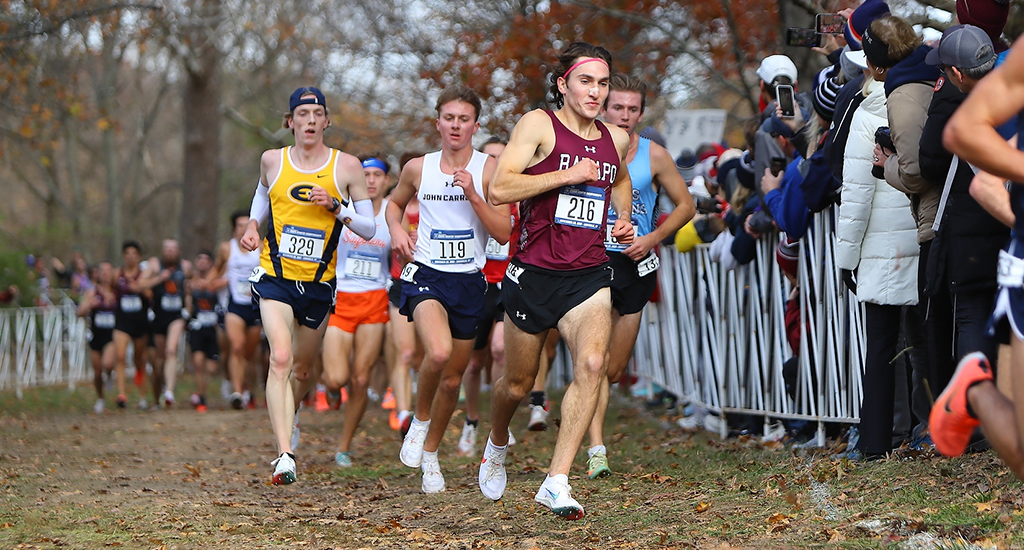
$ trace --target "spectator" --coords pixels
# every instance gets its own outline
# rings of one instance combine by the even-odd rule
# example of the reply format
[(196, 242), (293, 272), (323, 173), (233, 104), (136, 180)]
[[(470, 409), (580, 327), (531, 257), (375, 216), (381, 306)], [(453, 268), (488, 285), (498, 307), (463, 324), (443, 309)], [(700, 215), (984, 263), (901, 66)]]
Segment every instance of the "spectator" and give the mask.
[[(949, 119), (979, 81), (995, 67), (996, 55), (991, 39), (981, 28), (968, 25), (957, 25), (946, 30), (938, 46), (925, 57), (928, 63), (945, 68), (945, 76), (937, 81), (920, 143), (921, 174), (933, 184), (943, 189), (934, 226), (936, 236), (932, 244), (927, 272), (927, 287), (932, 294), (942, 293), (950, 296), (953, 319), (953, 351), (956, 361), (973, 351), (981, 351), (991, 358), (996, 358), (994, 342), (985, 336), (985, 326), (994, 302), (996, 290), (996, 273), (999, 251), (1009, 236), (1009, 229), (987, 212), (970, 194), (970, 187), (976, 173), (970, 164), (961, 161), (943, 146), (942, 134)], [(932, 391), (938, 393), (953, 375), (948, 362), (944, 371), (935, 373)]]
[(955, 9), (958, 23), (972, 25), (978, 27), (988, 35), (996, 53), (998, 54), (1008, 50), (1008, 45), (1000, 38), (1007, 22), (1009, 11), (1009, 0), (956, 0)]
[[(798, 76), (797, 68), (791, 59), (784, 55), (771, 55), (763, 59), (757, 71), (759, 78), (761, 115), (759, 120), (763, 121), (774, 112), (776, 99), (776, 87), (780, 85), (792, 85), (796, 91)], [(760, 190), (760, 181), (765, 169), (769, 167), (772, 158), (783, 156), (782, 152), (768, 133), (758, 129), (755, 136), (754, 174), (755, 180), (755, 190)], [(801, 95), (796, 99), (805, 109), (809, 108), (809, 101)]]
[(865, 304), (866, 353), (863, 380), (865, 391), (861, 407), (860, 438), (853, 456), (881, 456), (892, 449), (895, 379), (890, 362), (895, 356), (903, 306), (917, 304), (917, 278), (919, 249), (916, 244), (914, 220), (910, 214), (908, 198), (871, 173), (875, 131), (887, 124), (884, 83), (866, 77), (863, 93), (864, 99), (852, 116), (843, 169), (842, 202), (838, 209), (836, 236), (836, 264), (838, 268), (857, 272), (856, 285), (857, 299)]

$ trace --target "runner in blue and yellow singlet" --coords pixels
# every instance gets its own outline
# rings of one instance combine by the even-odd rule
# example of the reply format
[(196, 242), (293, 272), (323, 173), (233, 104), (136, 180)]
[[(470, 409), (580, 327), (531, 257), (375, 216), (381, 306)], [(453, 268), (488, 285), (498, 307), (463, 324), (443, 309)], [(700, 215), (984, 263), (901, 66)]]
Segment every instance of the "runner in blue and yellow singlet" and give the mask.
[(253, 306), (258, 308), (270, 349), (270, 369), (267, 379), (266, 400), (279, 452), (273, 477), (273, 484), (290, 484), (297, 478), (293, 449), (297, 444), (296, 406), (317, 377), (313, 371), (335, 295), (336, 248), (344, 225), (365, 239), (370, 240), (375, 232), (373, 208), (367, 192), (362, 165), (356, 157), (324, 145), (323, 134), (330, 123), (323, 93), (315, 87), (303, 87), (292, 93), (284, 123), (294, 134), (296, 146), (265, 151), (262, 156), (260, 178), (251, 208), (249, 224), (240, 242), (242, 250), (254, 251), (260, 244), (258, 229), (263, 219), (269, 219), (260, 265), (251, 276)]

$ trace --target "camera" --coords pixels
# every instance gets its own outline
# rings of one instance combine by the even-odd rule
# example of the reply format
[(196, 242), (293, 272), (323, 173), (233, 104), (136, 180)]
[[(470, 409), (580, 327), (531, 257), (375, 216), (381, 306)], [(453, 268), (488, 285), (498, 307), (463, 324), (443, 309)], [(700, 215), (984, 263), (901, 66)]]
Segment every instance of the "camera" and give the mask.
[[(890, 153), (895, 152), (895, 147), (892, 140), (890, 128), (884, 126), (876, 129), (874, 137), (876, 145), (877, 144)], [(884, 167), (878, 166), (872, 166), (871, 174), (877, 179), (884, 179)]]

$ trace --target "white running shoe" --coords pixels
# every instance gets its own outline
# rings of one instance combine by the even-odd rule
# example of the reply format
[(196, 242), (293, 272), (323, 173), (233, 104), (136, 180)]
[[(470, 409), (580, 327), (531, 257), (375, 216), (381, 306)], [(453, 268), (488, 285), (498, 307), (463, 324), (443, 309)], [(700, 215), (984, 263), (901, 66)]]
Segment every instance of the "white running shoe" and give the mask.
[(173, 407), (175, 403), (175, 397), (173, 393), (169, 390), (165, 390), (162, 396), (164, 403), (164, 407), (167, 408)]
[(423, 447), (430, 423), (430, 421), (420, 421), (413, 416), (411, 424), (408, 432), (404, 438), (400, 453), (400, 459), (402, 463), (408, 467), (412, 468), (421, 467), (423, 452)]
[(94, 404), (93, 411), (97, 414), (102, 414), (105, 409), (105, 403), (102, 398), (98, 398)]
[(494, 446), (488, 437), (479, 471), (478, 482), (482, 494), (489, 499), (496, 501), (502, 498), (507, 482), (507, 477), (504, 463), (507, 456), (507, 447), (501, 448)]
[(528, 429), (531, 431), (543, 431), (547, 429), (547, 421), (548, 411), (544, 406), (530, 404), (530, 419), (528, 425)]
[(470, 457), (475, 456), (475, 447), (477, 443), (477, 437), (478, 427), (465, 423), (462, 432), (458, 445), (458, 450), (460, 455)]
[(224, 401), (229, 401), (233, 390), (232, 383), (226, 378), (222, 380), (220, 392)]
[(139, 400), (138, 404), (138, 408), (143, 411), (147, 410), (148, 406), (147, 400), (143, 397)]
[(562, 473), (553, 477), (548, 475), (538, 491), (534, 500), (548, 508), (557, 515), (567, 519), (576, 520), (584, 518), (584, 508), (574, 499), (570, 495), (571, 488), (567, 481), (567, 476)]
[(299, 445), (300, 441), (299, 416), (299, 411), (296, 411), (294, 415), (293, 426), (290, 442), (291, 447), (293, 453)]
[(272, 484), (277, 485), (290, 484), (296, 482), (296, 465), (294, 460), (294, 456), (288, 453), (283, 453), (270, 464), (276, 466), (272, 480)]
[(426, 494), (445, 492), (445, 481), (440, 469), (437, 454), (436, 452), (432, 453), (423, 452), (421, 445), (422, 460), (421, 458), (422, 480), (421, 490)]

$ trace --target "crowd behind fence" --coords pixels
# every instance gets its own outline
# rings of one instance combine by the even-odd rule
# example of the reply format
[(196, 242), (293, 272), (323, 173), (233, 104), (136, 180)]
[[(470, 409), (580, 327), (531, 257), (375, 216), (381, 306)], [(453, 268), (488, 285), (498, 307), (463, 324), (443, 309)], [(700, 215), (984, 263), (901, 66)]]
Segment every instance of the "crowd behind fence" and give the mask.
[[(861, 380), (865, 342), (862, 307), (844, 285), (834, 264), (833, 216), (829, 209), (815, 216), (812, 227), (801, 241), (798, 278), (801, 332), (797, 372), (791, 378), (788, 392), (783, 366), (792, 354), (786, 336), (785, 306), (792, 287), (775, 260), (776, 238), (760, 239), (754, 261), (729, 271), (713, 260), (707, 244), (682, 254), (669, 247), (661, 247), (660, 299), (646, 306), (633, 358), (634, 370), (687, 402), (700, 405), (717, 414), (742, 413), (765, 416), (766, 429), (771, 419), (786, 418), (818, 422), (818, 442), (824, 442), (824, 422), (857, 422), (862, 393)], [(87, 327), (72, 301), (66, 299), (51, 307), (0, 309), (0, 390), (13, 388), (21, 398), (23, 388), (67, 383), (70, 389), (92, 377), (87, 350)], [(571, 379), (563, 348), (551, 371), (554, 383)]]

